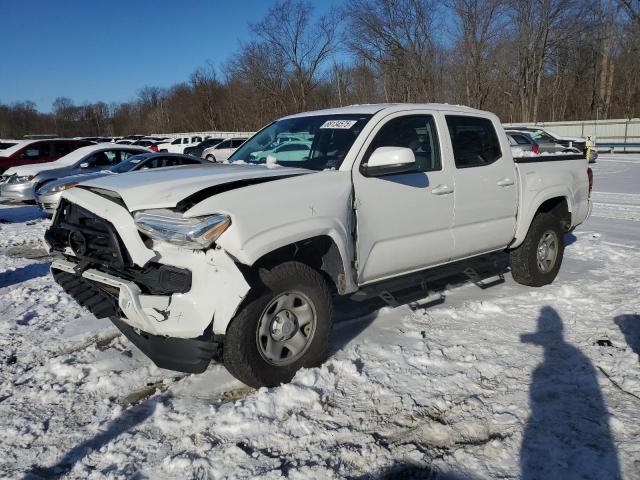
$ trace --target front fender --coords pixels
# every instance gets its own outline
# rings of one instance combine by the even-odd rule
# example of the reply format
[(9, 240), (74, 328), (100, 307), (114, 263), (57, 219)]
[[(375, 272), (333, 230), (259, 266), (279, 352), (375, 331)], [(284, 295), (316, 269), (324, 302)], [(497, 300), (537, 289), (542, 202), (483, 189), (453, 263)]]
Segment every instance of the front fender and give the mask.
[(351, 229), (353, 215), (351, 194), (352, 188), (350, 172), (334, 171), (325, 171), (291, 177), (239, 188), (215, 195), (201, 202), (187, 212), (189, 217), (217, 213), (228, 214), (231, 218), (231, 227), (218, 239), (217, 244), (242, 264), (250, 266), (265, 255), (287, 245), (314, 237), (326, 235), (333, 240), (341, 257), (345, 275), (346, 289), (350, 292), (356, 289), (350, 269), (353, 252)]
[(240, 245), (229, 238), (218, 242), (221, 247), (241, 263), (250, 266), (267, 254), (285, 246), (319, 236), (327, 236), (331, 238), (338, 250), (344, 270), (346, 289), (345, 293), (350, 293), (358, 289), (349, 266), (353, 254), (349, 235), (345, 225), (332, 218), (315, 217), (277, 226), (265, 231), (259, 232)]

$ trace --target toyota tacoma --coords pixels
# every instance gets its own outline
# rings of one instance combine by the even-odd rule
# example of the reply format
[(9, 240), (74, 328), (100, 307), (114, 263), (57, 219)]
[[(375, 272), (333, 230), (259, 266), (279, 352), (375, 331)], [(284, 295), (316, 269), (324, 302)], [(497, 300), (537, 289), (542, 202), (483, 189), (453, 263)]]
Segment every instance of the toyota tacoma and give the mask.
[[(324, 360), (329, 344), (334, 300), (392, 280), (496, 252), (508, 252), (512, 277), (519, 283), (535, 287), (552, 283), (562, 263), (564, 234), (585, 220), (590, 208), (591, 171), (583, 154), (528, 156), (514, 160), (500, 120), (491, 113), (458, 106), (431, 104), (360, 105), (296, 114), (272, 122), (249, 139), (223, 164), (179, 167), (94, 179), (64, 192), (45, 240), (61, 256), (51, 265), (53, 277), (70, 295), (100, 318), (108, 318), (159, 367), (195, 373), (204, 371), (212, 359), (221, 359), (232, 374), (250, 386), (273, 386), (290, 380), (299, 368), (317, 366)], [(285, 148), (302, 137), (310, 149)], [(268, 156), (254, 155), (269, 149)]]

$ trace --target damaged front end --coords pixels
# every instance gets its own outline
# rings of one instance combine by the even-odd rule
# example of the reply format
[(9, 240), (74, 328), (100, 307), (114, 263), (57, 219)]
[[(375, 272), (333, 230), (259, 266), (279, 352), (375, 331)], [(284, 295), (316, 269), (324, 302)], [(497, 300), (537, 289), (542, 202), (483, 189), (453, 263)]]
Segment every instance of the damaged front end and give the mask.
[[(160, 367), (193, 373), (204, 371), (219, 346), (214, 340), (219, 340), (250, 287), (231, 257), (218, 247), (195, 249), (192, 244), (174, 244), (157, 240), (163, 229), (157, 226), (151, 236), (143, 233), (124, 204), (115, 197), (77, 188), (65, 193), (50, 228), (44, 236), (52, 251), (60, 252), (64, 257), (52, 263), (52, 273), (55, 279), (67, 292), (99, 318), (109, 318), (128, 338)], [(155, 220), (146, 216), (147, 224)]]

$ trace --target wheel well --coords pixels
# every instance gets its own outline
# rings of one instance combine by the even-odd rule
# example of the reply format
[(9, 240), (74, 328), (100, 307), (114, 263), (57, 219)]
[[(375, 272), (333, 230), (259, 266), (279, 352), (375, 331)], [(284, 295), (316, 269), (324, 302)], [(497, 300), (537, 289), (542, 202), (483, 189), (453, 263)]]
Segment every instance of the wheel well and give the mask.
[(554, 197), (543, 202), (538, 209), (536, 213), (549, 213), (560, 219), (563, 229), (568, 231), (571, 226), (571, 213), (568, 207), (568, 203), (565, 197)]
[(284, 262), (293, 260), (301, 262), (322, 273), (334, 293), (344, 291), (346, 287), (344, 277), (344, 266), (337, 246), (331, 237), (325, 235), (313, 237), (286, 245), (266, 254), (255, 262), (253, 267), (257, 269), (264, 268), (269, 269)]

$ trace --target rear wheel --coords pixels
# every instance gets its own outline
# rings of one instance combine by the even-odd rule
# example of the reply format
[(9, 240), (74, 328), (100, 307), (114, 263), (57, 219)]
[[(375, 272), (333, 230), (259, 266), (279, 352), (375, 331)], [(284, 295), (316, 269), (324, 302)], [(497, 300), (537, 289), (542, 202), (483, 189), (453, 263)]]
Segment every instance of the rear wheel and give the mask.
[(223, 353), (223, 360), (226, 367), (235, 377), (252, 387), (275, 386), (291, 380), (299, 368), (319, 366), (324, 359), (329, 343), (332, 321), (332, 300), (327, 282), (321, 274), (305, 264), (297, 262), (285, 262), (261, 274), (262, 286), (254, 287), (253, 297), (246, 302), (227, 329)]
[(212, 155), (207, 155), (206, 158), (207, 160), (212, 162), (216, 162), (216, 160), (214, 156)]
[(510, 266), (513, 278), (519, 283), (530, 286), (542, 286), (553, 282), (561, 266), (564, 250), (563, 231), (560, 220), (554, 215), (547, 213), (539, 213), (534, 217), (524, 241), (520, 246), (510, 251)]

